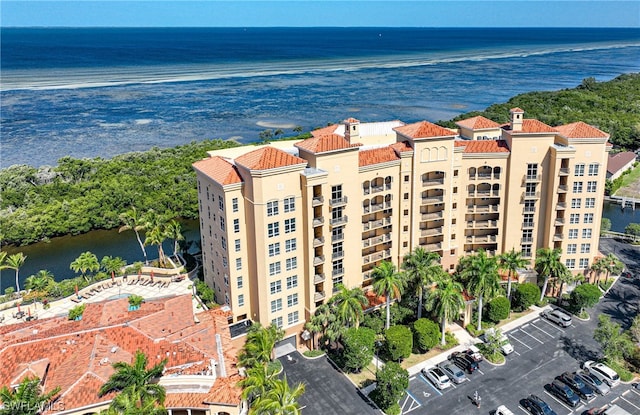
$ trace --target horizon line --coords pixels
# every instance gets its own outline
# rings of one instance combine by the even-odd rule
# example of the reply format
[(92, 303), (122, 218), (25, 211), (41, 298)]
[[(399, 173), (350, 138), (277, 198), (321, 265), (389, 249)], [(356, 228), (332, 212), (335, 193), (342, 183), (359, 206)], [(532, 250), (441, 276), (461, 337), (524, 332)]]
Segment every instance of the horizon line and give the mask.
[(462, 30), (485, 29), (522, 29), (526, 30), (535, 29), (624, 29), (626, 30), (633, 29), (640, 31), (640, 26), (553, 26), (490, 26), (475, 26), (471, 27), (467, 26), (81, 26), (35, 25), (33, 26), (2, 26), (0, 29), (105, 29), (210, 29), (317, 29), (330, 28), (353, 29), (451, 29)]

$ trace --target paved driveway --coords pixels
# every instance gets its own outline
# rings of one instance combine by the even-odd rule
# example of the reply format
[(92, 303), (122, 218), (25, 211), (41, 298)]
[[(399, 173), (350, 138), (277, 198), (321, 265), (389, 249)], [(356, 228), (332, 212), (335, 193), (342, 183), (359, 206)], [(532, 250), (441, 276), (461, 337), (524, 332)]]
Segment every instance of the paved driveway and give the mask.
[(303, 415), (354, 414), (381, 414), (376, 408), (362, 397), (355, 386), (343, 375), (331, 365), (325, 356), (315, 359), (305, 359), (298, 351), (288, 355), (292, 359), (290, 360), (285, 356), (278, 359), (282, 362), (285, 374), (291, 385), (302, 381), (306, 386), (306, 391), (299, 401)]

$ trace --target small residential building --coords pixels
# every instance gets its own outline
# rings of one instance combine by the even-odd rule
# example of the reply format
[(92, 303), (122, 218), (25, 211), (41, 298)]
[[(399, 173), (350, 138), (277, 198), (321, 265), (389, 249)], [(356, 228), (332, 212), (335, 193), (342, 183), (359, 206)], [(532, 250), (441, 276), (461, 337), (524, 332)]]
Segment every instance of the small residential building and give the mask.
[(614, 180), (622, 175), (626, 171), (632, 169), (636, 161), (636, 154), (633, 152), (619, 152), (621, 153), (609, 154), (608, 158), (607, 167), (607, 173), (606, 178), (610, 180)]

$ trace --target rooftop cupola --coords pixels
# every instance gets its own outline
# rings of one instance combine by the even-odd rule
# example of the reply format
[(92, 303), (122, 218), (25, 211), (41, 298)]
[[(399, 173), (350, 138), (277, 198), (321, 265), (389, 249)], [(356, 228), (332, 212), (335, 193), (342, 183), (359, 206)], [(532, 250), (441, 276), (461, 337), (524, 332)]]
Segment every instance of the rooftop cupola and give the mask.
[(521, 109), (516, 107), (517, 108), (514, 108), (510, 109), (510, 122), (511, 130), (514, 131), (521, 131), (523, 122), (524, 110)]
[(351, 144), (359, 143), (360, 135), (359, 129), (360, 121), (354, 118), (349, 118), (343, 121), (345, 127), (345, 137), (347, 141)]

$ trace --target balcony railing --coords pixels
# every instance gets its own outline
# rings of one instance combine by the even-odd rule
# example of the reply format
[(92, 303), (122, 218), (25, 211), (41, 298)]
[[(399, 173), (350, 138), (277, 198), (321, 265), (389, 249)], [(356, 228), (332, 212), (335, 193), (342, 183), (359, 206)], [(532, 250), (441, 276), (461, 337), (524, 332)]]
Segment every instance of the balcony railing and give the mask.
[(315, 274), (314, 277), (314, 284), (317, 284), (325, 281), (325, 274), (323, 273), (319, 273), (321, 274)]
[(363, 257), (363, 264), (366, 264), (378, 261), (383, 259), (388, 258), (391, 256), (391, 251), (392, 250), (388, 249), (387, 250), (376, 252), (372, 254), (364, 256)]
[(494, 204), (490, 205), (468, 205), (468, 212), (471, 213), (479, 213), (498, 212), (499, 210), (499, 204)]
[(567, 206), (566, 202), (558, 202), (556, 206), (556, 210), (565, 210)]
[(568, 176), (569, 174), (569, 168), (560, 168), (559, 171), (560, 176)]
[(424, 213), (420, 216), (423, 221), (434, 220), (438, 220), (443, 218), (444, 213), (443, 211), (440, 211), (436, 212), (428, 213)]
[(430, 204), (441, 203), (444, 201), (444, 197), (442, 196), (425, 196), (427, 197), (422, 197), (422, 204)]
[(424, 237), (429, 236), (442, 235), (443, 233), (443, 227), (434, 227), (436, 228), (421, 229), (420, 231), (420, 235)]
[(527, 229), (534, 228), (534, 223), (532, 222), (526, 221), (522, 223), (522, 228)]
[(314, 227), (321, 226), (324, 224), (324, 217), (322, 216), (317, 217), (313, 218), (313, 225)]
[(480, 235), (478, 236), (467, 236), (466, 238), (466, 242), (469, 243), (494, 243), (498, 240), (496, 235)]
[(557, 193), (567, 193), (568, 189), (568, 186), (566, 185), (559, 185), (557, 189)]
[(564, 238), (564, 234), (560, 233), (556, 233), (558, 234), (554, 234), (553, 240), (556, 241), (562, 241)]
[(367, 222), (363, 223), (363, 231), (367, 231), (385, 226), (390, 225), (392, 220), (391, 217), (388, 217), (381, 219)]
[(339, 259), (344, 257), (344, 251), (337, 251), (332, 253), (332, 260), (334, 260)]
[(323, 291), (316, 291), (314, 294), (314, 301), (317, 302), (323, 300), (325, 297), (325, 292)]
[(344, 216), (333, 218), (330, 220), (330, 224), (333, 226), (337, 225), (346, 224), (348, 220), (348, 218), (345, 214)]
[(313, 246), (316, 247), (323, 245), (325, 240), (324, 237), (325, 236), (319, 236), (321, 237), (314, 238), (313, 242)]
[(524, 209), (524, 213), (535, 213), (535, 206), (525, 206)]
[(325, 259), (324, 255), (314, 256), (314, 261), (313, 263), (315, 267), (315, 265), (319, 265), (323, 263), (324, 263)]
[(525, 243), (523, 244), (529, 243), (533, 243), (533, 237), (525, 237), (521, 238), (521, 243)]
[(363, 272), (363, 280), (367, 280), (372, 278), (372, 276), (373, 270), (368, 270), (370, 271)]
[(339, 233), (337, 234), (333, 234), (331, 238), (332, 242), (336, 242), (344, 240), (344, 233)]
[(542, 179), (542, 175), (540, 174), (533, 174), (531, 175), (527, 174), (523, 176), (523, 183), (536, 183), (541, 181)]
[(388, 234), (384, 234), (382, 235), (376, 236), (363, 240), (363, 246), (364, 248), (375, 245), (390, 241), (391, 239), (391, 235), (389, 232)]
[(337, 277), (345, 274), (344, 269), (345, 268), (340, 268), (336, 269), (333, 269), (332, 272), (332, 277)]
[(565, 218), (556, 218), (555, 221), (555, 226), (563, 226), (565, 223)]
[(539, 199), (540, 197), (540, 193), (539, 191), (537, 192), (523, 192), (522, 198), (525, 199)]
[(347, 203), (347, 196), (343, 196), (343, 197), (331, 199), (329, 202), (330, 206), (333, 207), (339, 206), (343, 205)]
[(426, 250), (431, 252), (434, 251), (442, 250), (442, 243), (440, 242), (436, 243), (434, 243), (423, 245), (423, 248)]
[(468, 221), (467, 223), (467, 227), (470, 228), (475, 228), (479, 229), (484, 228), (494, 228), (498, 227), (497, 220), (485, 220), (483, 221)]
[(444, 177), (440, 177), (442, 178), (437, 178), (423, 179), (422, 182), (423, 186), (429, 186), (440, 185), (444, 184)]
[(322, 196), (314, 196), (312, 200), (312, 206), (314, 207), (322, 205), (324, 202), (324, 197)]

